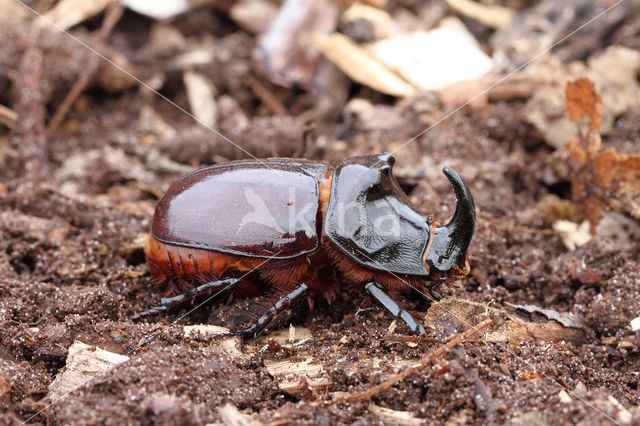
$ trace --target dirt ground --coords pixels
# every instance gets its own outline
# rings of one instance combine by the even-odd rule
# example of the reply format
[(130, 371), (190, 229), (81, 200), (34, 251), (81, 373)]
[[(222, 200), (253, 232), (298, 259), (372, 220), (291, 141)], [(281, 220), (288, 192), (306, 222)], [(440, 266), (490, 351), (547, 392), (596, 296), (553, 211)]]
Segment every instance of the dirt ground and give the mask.
[[(304, 12), (316, 8), (306, 26), (290, 13), (275, 47), (263, 41), (275, 32), (272, 16), (286, 7), (270, 1), (210, 1), (165, 21), (112, 4), (65, 26), (71, 12), (50, 13), (67, 0), (26, 2), (70, 33), (37, 22), (33, 12), (10, 0), (0, 1), (0, 106), (0, 165), (0, 423), (5, 424), (493, 424), (640, 424), (640, 185), (640, 114), (638, 79), (640, 68), (640, 8), (635, 1), (566, 1), (508, 0), (479, 2), (495, 16), (508, 10), (509, 21), (494, 26), (443, 0), (366, 1), (369, 6), (385, 12), (390, 21), (363, 12), (351, 21), (343, 17), (351, 2), (286, 1)], [(470, 249), (471, 272), (455, 292), (438, 304), (409, 294), (403, 302), (425, 325), (427, 336), (418, 338), (359, 290), (345, 285), (336, 301), (288, 311), (270, 332), (256, 339), (217, 341), (200, 334), (184, 334), (186, 325), (210, 324), (237, 328), (260, 303), (260, 298), (204, 306), (186, 315), (186, 310), (133, 322), (130, 317), (159, 303), (170, 291), (149, 277), (143, 249), (156, 203), (174, 179), (200, 166), (249, 157), (300, 157), (335, 164), (349, 156), (398, 150), (394, 173), (416, 207), (444, 222), (451, 216), (456, 197), (440, 170), (445, 163), (458, 170), (471, 187), (479, 218)], [(437, 89), (395, 95), (350, 73), (344, 63), (309, 46), (295, 49), (295, 39), (340, 31), (357, 46), (386, 37), (390, 28), (427, 32), (451, 17), (464, 26), (495, 63), (491, 75)], [(329, 405), (321, 403), (371, 388), (488, 317), (493, 323), (386, 390), (359, 401)], [(591, 79), (603, 101), (587, 107), (589, 119), (570, 121), (565, 106), (565, 83), (580, 77)], [(84, 355), (102, 350), (128, 357), (94, 372), (72, 365), (69, 349), (75, 341), (91, 345)], [(596, 158), (615, 149), (615, 161), (603, 166), (628, 186), (605, 186)], [(71, 369), (92, 379), (62, 392), (55, 391)], [(584, 24), (589, 24), (528, 65), (529, 58)], [(264, 12), (247, 18), (237, 4), (250, 4)], [(96, 51), (121, 68), (97, 58)]]

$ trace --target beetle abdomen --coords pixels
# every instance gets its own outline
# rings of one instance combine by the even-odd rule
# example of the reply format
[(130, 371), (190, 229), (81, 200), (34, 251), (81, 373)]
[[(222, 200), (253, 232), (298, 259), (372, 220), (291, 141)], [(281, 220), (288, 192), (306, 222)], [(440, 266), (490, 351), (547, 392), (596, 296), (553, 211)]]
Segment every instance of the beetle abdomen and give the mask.
[(160, 282), (168, 284), (172, 291), (177, 294), (191, 289), (207, 281), (235, 277), (244, 279), (238, 293), (244, 296), (256, 293), (260, 286), (267, 285), (274, 289), (285, 291), (292, 288), (301, 281), (307, 282), (314, 298), (320, 297), (327, 289), (334, 289), (336, 284), (324, 251), (320, 249), (311, 255), (289, 259), (268, 259), (246, 257), (213, 251), (166, 244), (150, 236), (145, 251), (149, 270), (152, 276)]
[(152, 276), (157, 280), (168, 284), (174, 292), (185, 291), (205, 281), (241, 275), (259, 267), (262, 259), (245, 257), (207, 250), (168, 244), (157, 240), (152, 235), (148, 241), (145, 249), (148, 267)]

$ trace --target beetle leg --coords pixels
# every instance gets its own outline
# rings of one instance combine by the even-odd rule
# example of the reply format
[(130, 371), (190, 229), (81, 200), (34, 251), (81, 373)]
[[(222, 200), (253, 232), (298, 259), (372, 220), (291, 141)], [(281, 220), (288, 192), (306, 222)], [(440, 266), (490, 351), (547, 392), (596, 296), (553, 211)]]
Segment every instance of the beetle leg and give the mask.
[(308, 285), (304, 283), (301, 283), (288, 293), (282, 297), (260, 317), (252, 324), (247, 328), (230, 332), (229, 334), (243, 336), (251, 335), (255, 336), (261, 332), (281, 313), (285, 310), (293, 303), (298, 300), (303, 299), (307, 296), (309, 289)]
[(408, 325), (412, 332), (417, 333), (422, 335), (426, 334), (424, 327), (414, 319), (409, 312), (404, 309), (375, 282), (371, 282), (365, 285), (367, 292), (377, 300), (393, 315), (400, 318)]
[(178, 309), (182, 306), (193, 302), (198, 299), (208, 296), (212, 294), (216, 296), (220, 293), (230, 290), (236, 287), (240, 280), (236, 278), (223, 279), (225, 280), (210, 281), (189, 290), (179, 295), (173, 297), (161, 299), (161, 304), (146, 311), (133, 316), (131, 320), (136, 320), (143, 317), (154, 315), (161, 312), (165, 312)]
[(447, 276), (446, 274), (442, 274), (438, 280), (432, 283), (430, 287), (429, 288), (429, 292), (432, 297), (437, 301), (441, 300), (444, 296), (436, 291), (441, 285), (447, 281)]

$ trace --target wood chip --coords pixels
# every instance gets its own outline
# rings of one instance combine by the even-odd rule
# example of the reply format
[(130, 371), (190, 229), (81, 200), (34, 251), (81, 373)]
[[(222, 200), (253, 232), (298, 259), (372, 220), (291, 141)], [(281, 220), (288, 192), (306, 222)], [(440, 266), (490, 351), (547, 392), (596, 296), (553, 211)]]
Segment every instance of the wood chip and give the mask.
[(124, 362), (129, 360), (129, 357), (108, 351), (77, 341), (69, 348), (66, 363), (66, 368), (60, 373), (56, 377), (49, 387), (48, 399), (53, 400), (57, 400), (96, 377), (100, 376), (109, 371), (114, 367)]
[(242, 0), (235, 3), (228, 14), (240, 27), (253, 34), (261, 34), (266, 32), (278, 12), (277, 6), (273, 2), (266, 0)]
[(636, 331), (640, 330), (640, 316), (635, 318), (630, 322), (631, 330), (635, 332)]
[(515, 11), (509, 8), (493, 5), (487, 5), (469, 0), (446, 0), (450, 7), (459, 13), (470, 18), (474, 19), (490, 28), (497, 29), (503, 28), (509, 25), (515, 15)]
[(309, 328), (292, 326), (288, 329), (284, 328), (271, 331), (269, 334), (261, 335), (254, 342), (259, 346), (263, 346), (272, 340), (284, 346), (289, 346), (293, 344), (295, 346), (312, 339), (312, 334)]
[(160, 49), (185, 49), (188, 45), (188, 39), (174, 26), (165, 22), (155, 22), (151, 27), (149, 37), (149, 43), (150, 45)]
[(191, 111), (200, 122), (208, 127), (215, 127), (217, 122), (217, 107), (214, 95), (214, 88), (208, 79), (200, 73), (189, 71), (184, 73), (183, 78)]
[[(249, 355), (240, 349), (242, 345), (242, 338), (239, 336), (226, 336), (216, 341), (220, 346), (223, 349), (232, 357), (245, 360), (249, 358)], [(198, 325), (184, 326), (184, 335), (188, 338), (199, 334), (203, 336), (208, 336), (229, 333), (230, 331), (228, 328), (206, 324), (202, 324)]]
[(569, 395), (565, 390), (561, 390), (558, 394), (558, 396), (561, 402), (564, 403), (571, 403), (572, 401), (571, 397)]
[(164, 20), (172, 18), (190, 10), (194, 8), (213, 3), (216, 0), (165, 0), (160, 2), (156, 2), (147, 0), (121, 0), (124, 5), (130, 9), (138, 13), (152, 18), (158, 20)]
[(419, 425), (423, 424), (424, 419), (415, 418), (412, 413), (405, 411), (398, 411), (383, 407), (373, 404), (369, 404), (368, 407), (369, 411), (378, 417), (385, 425)]
[(635, 347), (634, 343), (625, 339), (617, 344), (617, 348), (620, 349), (631, 349)]
[(293, 362), (289, 360), (271, 360), (265, 359), (264, 362), (265, 366), (270, 374), (274, 376), (281, 375), (286, 376), (292, 374), (303, 374), (311, 376), (315, 376), (323, 370), (321, 363), (314, 363), (314, 360), (312, 356), (308, 356), (302, 361)]
[(386, 94), (397, 96), (408, 96), (416, 92), (416, 89), (396, 75), (395, 73), (384, 66), (364, 48), (358, 45), (342, 34), (335, 33), (329, 36), (317, 37), (313, 41), (326, 58), (332, 62), (353, 80)]
[(625, 408), (616, 398), (611, 395), (608, 395), (606, 400), (601, 400), (603, 399), (592, 401), (597, 405), (601, 404), (617, 413), (615, 419), (621, 424), (625, 425), (631, 423), (633, 417), (630, 411)]
[(240, 412), (234, 405), (228, 404), (218, 410), (222, 423), (226, 426), (255, 426), (264, 424), (254, 419), (250, 415)]
[(215, 57), (213, 47), (209, 45), (202, 45), (193, 48), (182, 53), (162, 64), (162, 69), (166, 71), (173, 71), (190, 69), (197, 66), (204, 66), (209, 65), (213, 62)]
[(40, 21), (40, 25), (47, 25), (51, 22), (61, 29), (66, 30), (100, 13), (110, 4), (112, 0), (61, 0), (50, 10), (44, 14)]
[(14, 22), (25, 20), (36, 16), (26, 8), (19, 3), (14, 0), (0, 0), (0, 18), (6, 20), (8, 19)]
[(312, 356), (308, 356), (302, 361), (293, 362), (288, 360), (271, 360), (265, 359), (264, 364), (270, 375), (279, 377), (280, 379), (278, 386), (282, 391), (295, 396), (301, 396), (305, 394), (309, 388), (313, 389), (326, 390), (333, 384), (329, 379), (317, 376), (322, 376), (324, 372), (321, 363), (315, 363)]

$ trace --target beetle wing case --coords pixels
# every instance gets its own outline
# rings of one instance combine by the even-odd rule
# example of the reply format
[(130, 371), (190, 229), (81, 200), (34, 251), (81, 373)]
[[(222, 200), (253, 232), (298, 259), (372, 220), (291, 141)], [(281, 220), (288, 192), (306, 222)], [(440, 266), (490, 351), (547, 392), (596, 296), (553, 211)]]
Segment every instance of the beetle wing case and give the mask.
[(429, 272), (423, 262), (424, 253), (427, 248), (430, 236), (430, 222), (429, 218), (413, 210), (408, 199), (391, 174), (394, 157), (389, 154), (382, 154), (357, 157), (346, 161), (336, 168), (333, 178), (331, 196), (324, 224), (324, 232), (339, 249), (359, 264), (371, 269), (411, 275), (428, 276)]
[(291, 258), (315, 251), (319, 246), (319, 182), (323, 182), (330, 169), (328, 165), (279, 159), (262, 162), (252, 161), (242, 161), (209, 167), (188, 174), (173, 184), (158, 204), (151, 229), (154, 238), (164, 243), (254, 257)]

